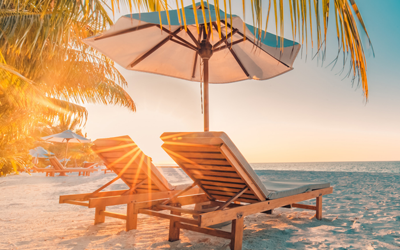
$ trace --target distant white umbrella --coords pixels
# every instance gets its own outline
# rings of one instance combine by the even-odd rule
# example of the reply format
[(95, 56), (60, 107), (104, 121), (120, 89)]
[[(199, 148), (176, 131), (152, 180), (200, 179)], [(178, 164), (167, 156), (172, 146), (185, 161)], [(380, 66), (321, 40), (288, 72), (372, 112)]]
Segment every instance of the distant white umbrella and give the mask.
[[(67, 130), (61, 133), (48, 136), (40, 138), (42, 139), (42, 140), (50, 142), (67, 143), (66, 148), (65, 158), (67, 158), (68, 144), (71, 143), (91, 143), (91, 140), (79, 135), (75, 133), (70, 130)], [(66, 160), (65, 165), (67, 162)]]
[(38, 158), (47, 158), (52, 155), (54, 155), (55, 154), (51, 152), (46, 150), (42, 147), (38, 146), (40, 147), (37, 147), (33, 149), (29, 150), (29, 154), (33, 157)]

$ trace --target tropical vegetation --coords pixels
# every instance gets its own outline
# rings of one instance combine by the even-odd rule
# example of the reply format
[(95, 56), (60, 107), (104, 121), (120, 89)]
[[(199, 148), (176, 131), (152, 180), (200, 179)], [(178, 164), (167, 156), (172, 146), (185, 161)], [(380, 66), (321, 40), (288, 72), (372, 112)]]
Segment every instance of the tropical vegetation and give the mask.
[(84, 125), (87, 118), (87, 110), (79, 103), (92, 103), (115, 104), (123, 106), (135, 112), (135, 103), (123, 88), (127, 82), (114, 66), (113, 62), (100, 53), (85, 45), (81, 39), (102, 31), (112, 23), (101, 2), (97, 1), (56, 1), (52, 0), (24, 1), (5, 0), (0, 2), (0, 152), (0, 176), (29, 166), (30, 162), (28, 150), (42, 133), (36, 133), (50, 124), (57, 125), (68, 119), (76, 120), (80, 125)]

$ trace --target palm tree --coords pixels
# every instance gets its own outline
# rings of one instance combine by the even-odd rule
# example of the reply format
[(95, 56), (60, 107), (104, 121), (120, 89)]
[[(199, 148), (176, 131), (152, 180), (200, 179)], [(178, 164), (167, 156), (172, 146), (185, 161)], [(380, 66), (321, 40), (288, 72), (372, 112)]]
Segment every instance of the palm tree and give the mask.
[(35, 127), (41, 124), (52, 123), (58, 124), (63, 120), (72, 118), (84, 124), (87, 117), (87, 110), (78, 103), (93, 103), (114, 104), (121, 105), (135, 112), (135, 105), (133, 101), (123, 88), (127, 84), (125, 80), (115, 67), (112, 61), (82, 43), (82, 39), (103, 30), (113, 23), (104, 8), (105, 4), (101, 1), (37, 0), (20, 1), (16, 0), (1, 0), (0, 5), (0, 144), (0, 175), (21, 168), (29, 162), (26, 149), (32, 142), (32, 133)]

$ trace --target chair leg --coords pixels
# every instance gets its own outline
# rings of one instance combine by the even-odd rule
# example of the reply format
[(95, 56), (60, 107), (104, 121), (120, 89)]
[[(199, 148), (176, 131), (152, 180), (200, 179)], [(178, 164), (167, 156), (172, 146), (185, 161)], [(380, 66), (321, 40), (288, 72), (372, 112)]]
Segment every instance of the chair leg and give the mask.
[(318, 196), (320, 197), (316, 197), (316, 218), (319, 220), (323, 219), (322, 218), (322, 196)]
[[(169, 241), (171, 242), (179, 240), (180, 236), (180, 228), (176, 226), (177, 221), (171, 219), (170, 221), (169, 232)], [(178, 215), (182, 215), (180, 214), (182, 213), (178, 212), (171, 211), (171, 214)]]
[(177, 221), (172, 219), (170, 220), (169, 233), (169, 241), (172, 242), (179, 240), (180, 234), (180, 228), (176, 226)]
[(244, 219), (242, 216), (241, 218), (233, 220), (232, 223), (232, 233), (231, 231), (232, 237), (230, 245), (231, 250), (240, 250), (242, 249), (243, 233), (244, 223)]
[(106, 222), (105, 221), (105, 215), (100, 213), (104, 211), (105, 211), (106, 206), (99, 206), (101, 207), (96, 207), (95, 210), (95, 219), (94, 224), (96, 225), (102, 223)]
[(126, 231), (129, 231), (133, 229), (137, 229), (137, 219), (138, 215), (139, 214), (135, 213), (135, 208), (133, 203), (128, 203), (127, 206), (127, 214), (126, 227)]

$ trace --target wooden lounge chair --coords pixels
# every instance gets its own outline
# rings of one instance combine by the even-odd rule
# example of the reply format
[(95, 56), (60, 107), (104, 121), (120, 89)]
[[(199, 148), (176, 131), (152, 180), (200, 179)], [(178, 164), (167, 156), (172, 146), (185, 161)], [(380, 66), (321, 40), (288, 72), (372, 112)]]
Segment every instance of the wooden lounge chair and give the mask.
[(77, 169), (79, 168), (73, 169), (55, 169), (54, 167), (52, 168), (39, 168), (35, 166), (33, 166), (32, 169), (34, 172), (41, 173), (46, 173), (46, 176), (54, 177), (56, 173), (59, 173), (59, 176), (66, 176), (66, 173), (73, 172), (79, 172), (79, 175), (89, 176), (91, 172), (97, 171), (97, 169), (94, 169), (90, 171), (88, 171), (84, 169)]
[(54, 174), (58, 171), (52, 168), (39, 168), (35, 166), (32, 167), (33, 172), (40, 173), (46, 173), (46, 177), (49, 176), (54, 176)]
[[(153, 164), (150, 157), (144, 154), (129, 136), (122, 136), (113, 138), (97, 139), (94, 143), (93, 150), (104, 162), (107, 168), (116, 173), (116, 177), (95, 191), (91, 193), (68, 195), (60, 196), (59, 203), (65, 203), (84, 206), (96, 209), (95, 214), (95, 224), (103, 223), (106, 216), (126, 220), (126, 230), (137, 229), (137, 216), (138, 212), (135, 206), (136, 202), (150, 202), (160, 199), (167, 199), (182, 191), (181, 190), (192, 184), (185, 184), (179, 183), (175, 186), (170, 184)], [(120, 179), (130, 188), (125, 190), (109, 191), (99, 192), (119, 179)], [(106, 211), (106, 206), (122, 205), (127, 204), (127, 214), (122, 214)], [(199, 194), (199, 189), (194, 188), (189, 192), (192, 194)]]
[[(322, 219), (322, 196), (332, 193), (332, 188), (329, 183), (308, 183), (299, 181), (291, 182), (280, 182), (266, 181), (262, 182), (228, 136), (222, 132), (201, 132), (197, 133), (165, 133), (160, 137), (164, 142), (162, 147), (187, 174), (194, 181), (194, 185), (198, 185), (205, 193), (202, 197), (196, 196), (182, 196), (189, 188), (169, 199), (165, 199), (154, 202), (135, 202), (136, 209), (141, 213), (165, 218), (170, 220), (169, 241), (179, 240), (180, 228), (224, 238), (232, 240), (230, 244), (231, 249), (242, 249), (244, 218), (249, 215), (257, 213), (270, 213), (273, 209), (281, 207), (292, 207), (315, 210), (317, 219)], [(215, 211), (203, 212), (197, 210), (181, 208), (182, 205), (191, 204), (208, 200), (208, 207), (216, 207)], [(232, 228), (231, 232), (214, 229), (209, 226), (232, 220)], [(297, 202), (305, 201), (316, 197), (316, 205), (304, 205)], [(160, 213), (159, 210), (170, 210), (171, 214)], [(194, 216), (191, 218), (179, 214), (188, 214)]]
[(81, 175), (86, 176), (90, 176), (90, 172), (91, 173), (99, 170), (95, 169), (87, 168), (65, 168), (61, 163), (56, 156), (50, 156), (49, 159), (50, 163), (55, 171), (54, 170), (50, 176), (54, 176), (54, 173), (59, 173), (59, 176), (66, 176), (66, 173), (73, 172), (78, 172), (80, 177)]

